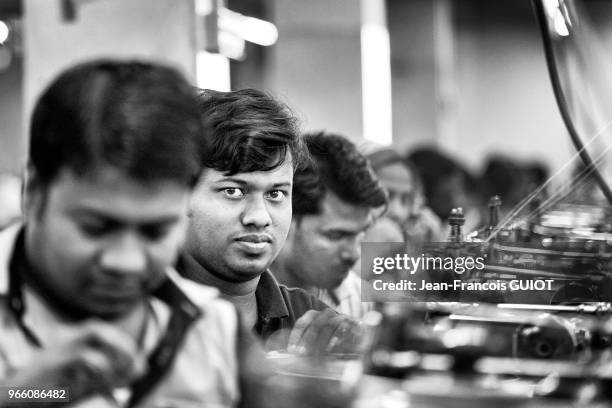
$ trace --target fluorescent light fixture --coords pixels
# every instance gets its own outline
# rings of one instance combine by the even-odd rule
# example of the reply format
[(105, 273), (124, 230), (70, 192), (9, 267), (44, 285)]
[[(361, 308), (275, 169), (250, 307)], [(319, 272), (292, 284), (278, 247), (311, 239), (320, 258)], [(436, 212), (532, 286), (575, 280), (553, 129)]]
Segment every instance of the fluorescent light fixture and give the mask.
[(219, 20), (218, 24), (221, 31), (225, 30), (247, 41), (263, 46), (270, 46), (276, 43), (278, 39), (278, 31), (275, 25), (270, 22), (256, 18), (243, 15), (225, 8), (219, 8)]
[(361, 13), (362, 17), (361, 34), (362, 101), (363, 111), (363, 135), (365, 139), (383, 145), (387, 146), (392, 144), (392, 115), (391, 82), (390, 49), (389, 34), (386, 22), (386, 15), (385, 0), (361, 0)]
[(554, 22), (554, 28), (558, 35), (563, 36), (569, 36), (569, 31), (564, 17), (560, 9), (555, 13)]
[(556, 33), (560, 36), (566, 37), (570, 35), (568, 24), (571, 28), (571, 22), (568, 14), (564, 4), (558, 0), (543, 0), (543, 4), (546, 11), (549, 17), (552, 21), (552, 26)]
[(196, 57), (196, 80), (198, 88), (211, 89), (219, 91), (230, 91), (230, 71), (229, 60), (224, 55), (209, 53), (205, 51), (198, 51)]
[(0, 44), (2, 44), (7, 41), (9, 37), (10, 31), (9, 27), (7, 23), (1, 20), (0, 21)]
[(221, 54), (229, 58), (236, 60), (244, 60), (246, 55), (245, 50), (245, 40), (233, 34), (226, 31), (220, 31), (218, 34), (219, 50)]
[(195, 9), (196, 15), (203, 16), (207, 15), (211, 13), (215, 10), (215, 4), (212, 2), (216, 2), (216, 0), (195, 0)]

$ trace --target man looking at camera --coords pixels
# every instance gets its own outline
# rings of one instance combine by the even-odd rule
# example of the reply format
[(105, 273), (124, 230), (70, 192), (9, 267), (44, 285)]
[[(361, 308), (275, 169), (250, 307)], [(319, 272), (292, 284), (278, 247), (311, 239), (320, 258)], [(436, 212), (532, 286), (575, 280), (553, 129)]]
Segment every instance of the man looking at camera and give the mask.
[[(296, 129), (295, 120), (288, 108), (261, 91), (247, 89), (233, 92), (204, 91), (200, 97), (201, 114), (207, 120), (212, 138), (212, 154), (207, 159), (190, 203), (188, 234), (184, 253), (177, 268), (182, 275), (197, 282), (216, 287), (238, 308), (247, 327), (252, 329), (265, 341), (276, 340), (267, 347), (282, 348), (287, 345), (308, 348), (318, 341), (325, 343), (327, 338), (308, 330), (332, 324), (343, 324), (347, 332), (354, 327), (345, 318), (338, 316), (330, 310), (317, 314), (311, 311), (328, 309), (325, 305), (301, 289), (291, 289), (278, 284), (268, 269), (284, 244), (291, 220), (292, 210), (291, 200), (294, 170), (304, 163), (304, 150)], [(299, 328), (299, 333), (288, 334), (293, 328)], [(299, 318), (305, 319), (296, 326)]]

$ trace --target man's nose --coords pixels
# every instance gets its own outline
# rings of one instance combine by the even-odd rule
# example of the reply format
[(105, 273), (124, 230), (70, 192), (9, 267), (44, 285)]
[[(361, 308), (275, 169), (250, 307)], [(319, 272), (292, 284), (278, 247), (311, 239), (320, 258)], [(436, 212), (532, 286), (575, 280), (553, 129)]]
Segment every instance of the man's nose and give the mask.
[(259, 228), (263, 228), (269, 226), (272, 222), (270, 214), (264, 197), (251, 197), (246, 203), (246, 205), (241, 216), (243, 225), (248, 226), (253, 226)]
[(409, 210), (408, 206), (403, 203), (401, 198), (396, 196), (389, 200), (387, 212), (388, 216), (395, 221), (400, 224), (402, 224), (408, 218)]
[(103, 269), (120, 273), (140, 273), (146, 269), (148, 261), (146, 249), (140, 239), (132, 234), (126, 234), (113, 242), (113, 243), (103, 250), (100, 257), (100, 264)]
[(343, 263), (352, 265), (356, 263), (359, 259), (361, 250), (360, 245), (360, 241), (354, 238), (355, 239), (349, 239), (344, 243), (341, 249), (340, 256)]

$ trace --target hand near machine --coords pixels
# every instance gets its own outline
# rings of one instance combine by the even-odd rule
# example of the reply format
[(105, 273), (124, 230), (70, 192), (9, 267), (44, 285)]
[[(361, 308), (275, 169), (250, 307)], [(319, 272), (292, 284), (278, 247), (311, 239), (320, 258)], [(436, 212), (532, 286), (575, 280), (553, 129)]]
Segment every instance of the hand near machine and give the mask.
[(311, 310), (305, 313), (296, 323), (290, 334), (287, 348), (288, 352), (301, 355), (321, 356), (327, 354), (356, 354), (361, 353), (365, 335), (365, 329), (360, 323), (345, 315), (340, 314), (330, 309), (321, 311)]

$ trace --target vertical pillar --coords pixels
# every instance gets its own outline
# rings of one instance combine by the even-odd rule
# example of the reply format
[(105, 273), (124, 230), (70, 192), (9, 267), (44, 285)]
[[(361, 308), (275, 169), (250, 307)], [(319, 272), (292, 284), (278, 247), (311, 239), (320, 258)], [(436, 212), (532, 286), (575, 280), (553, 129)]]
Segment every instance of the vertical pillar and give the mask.
[(361, 57), (362, 79), (363, 133), (365, 139), (384, 145), (391, 145), (393, 141), (392, 134), (391, 75), (390, 47), (389, 34), (387, 27), (387, 22), (385, 0), (361, 0)]

